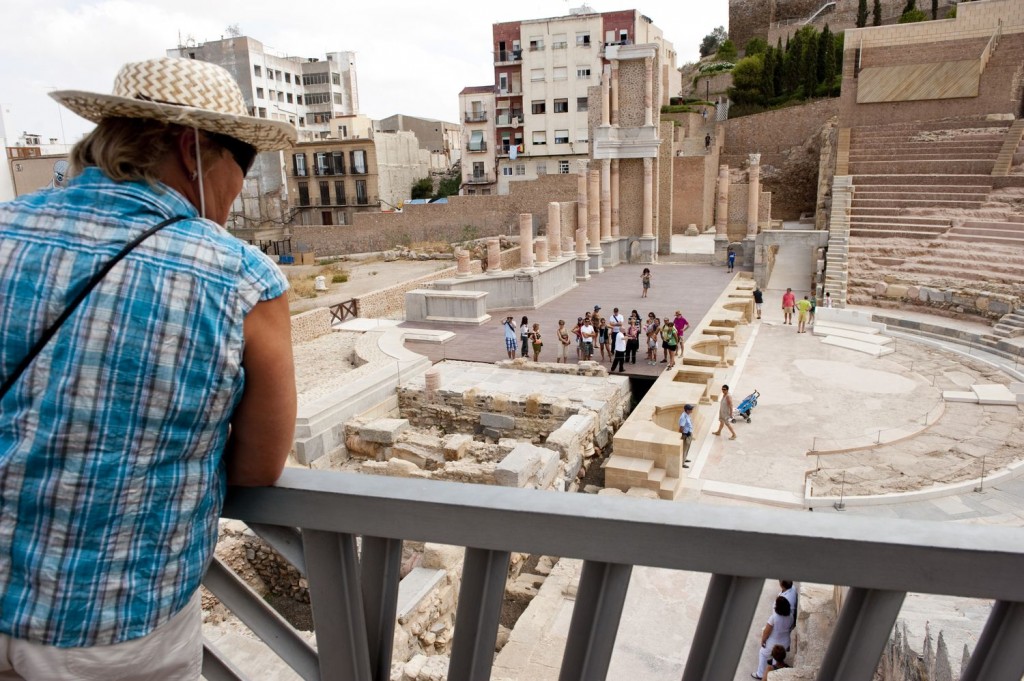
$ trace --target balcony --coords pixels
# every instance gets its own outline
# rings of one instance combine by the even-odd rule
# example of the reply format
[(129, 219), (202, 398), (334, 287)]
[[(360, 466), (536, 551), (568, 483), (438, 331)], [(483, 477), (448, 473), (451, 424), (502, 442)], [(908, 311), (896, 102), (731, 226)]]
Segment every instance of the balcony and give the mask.
[[(496, 127), (518, 127), (522, 125), (523, 121), (523, 111), (520, 109), (514, 109), (510, 110), (503, 110), (499, 112), (496, 118)], [(513, 123), (514, 119), (518, 123)]]
[(375, 206), (379, 204), (377, 197), (360, 196), (356, 195), (355, 202), (351, 205), (360, 206), (368, 206), (373, 205)]
[(486, 111), (471, 111), (465, 113), (464, 120), (465, 123), (477, 123), (486, 122), (488, 119)]
[(495, 65), (503, 65), (519, 63), (522, 59), (522, 49), (516, 49), (514, 50), (499, 50), (494, 52), (495, 61)]
[(470, 153), (478, 153), (487, 151), (487, 145), (486, 141), (485, 141), (475, 143), (471, 142), (467, 143), (466, 150)]
[(466, 177), (465, 184), (490, 184), (495, 182), (495, 176), (487, 173), (474, 173)]
[[(1024, 667), (1019, 649), (1024, 630), (1024, 545), (1018, 528), (897, 520), (834, 514), (651, 501), (289, 468), (273, 488), (230, 488), (222, 516), (243, 521), (307, 578), (317, 642), (315, 649), (220, 560), (214, 558), (203, 584), (277, 655), (303, 678), (387, 681), (390, 677), (403, 539), (465, 547), (448, 679), (489, 679), (511, 551), (584, 560), (561, 663), (561, 679), (604, 679), (607, 675), (634, 565), (711, 574), (682, 675), (684, 681), (734, 679), (765, 581), (784, 575), (796, 581), (849, 586), (817, 677), (831, 681), (871, 680), (907, 592), (989, 599), (996, 601), (962, 679), (1019, 679)], [(211, 681), (243, 678), (214, 643), (204, 644), (203, 675)]]

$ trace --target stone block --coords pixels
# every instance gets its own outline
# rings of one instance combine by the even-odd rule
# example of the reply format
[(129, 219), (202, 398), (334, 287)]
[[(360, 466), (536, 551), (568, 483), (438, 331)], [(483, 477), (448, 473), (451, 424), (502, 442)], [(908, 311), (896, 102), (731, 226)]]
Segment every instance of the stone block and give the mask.
[(888, 285), (883, 282), (877, 282), (874, 287), (874, 295), (878, 296), (882, 296), (886, 295)]
[(1011, 392), (1005, 385), (999, 384), (988, 384), (984, 385), (972, 385), (971, 388), (976, 395), (980, 404), (993, 405), (1016, 406), (1017, 402), (1016, 395)]
[(542, 448), (536, 448), (539, 450), (540, 462), (540, 466), (536, 478), (536, 487), (539, 489), (546, 489), (550, 487), (554, 481), (559, 469), (559, 455), (551, 450)]
[(497, 441), (497, 446), (507, 454), (517, 447), (520, 443), (518, 439), (507, 437), (502, 437)]
[(485, 412), (480, 414), (480, 426), (487, 428), (510, 430), (515, 428), (515, 418), (507, 415), (496, 413)]
[(885, 295), (890, 298), (906, 298), (909, 292), (909, 287), (905, 285), (892, 284), (887, 287)]
[(501, 431), (493, 428), (485, 428), (481, 431), (484, 437), (494, 440), (499, 440), (502, 435)]
[(399, 434), (411, 427), (407, 419), (378, 419), (367, 424), (360, 428), (359, 435), (364, 441), (388, 445), (394, 444), (397, 440)]
[(443, 443), (443, 450), (444, 458), (449, 461), (461, 460), (465, 455), (470, 443), (473, 441), (471, 436), (463, 434), (454, 434), (444, 438)]
[(1011, 305), (1006, 302), (999, 300), (989, 300), (988, 309), (992, 313), (1001, 315), (1010, 313), (1013, 309)]
[(386, 471), (389, 476), (400, 477), (410, 477), (416, 474), (420, 468), (417, 464), (411, 461), (400, 458), (393, 458), (388, 460)]
[(440, 569), (447, 570), (457, 566), (463, 559), (465, 550), (461, 547), (443, 544), (427, 543), (424, 546), (424, 551), (420, 563), (422, 567), (433, 569)]
[(553, 456), (552, 450), (545, 450), (528, 443), (521, 443), (498, 464), (494, 472), (495, 480), (498, 485), (513, 487), (525, 487), (530, 480), (535, 478), (542, 465), (541, 452)]

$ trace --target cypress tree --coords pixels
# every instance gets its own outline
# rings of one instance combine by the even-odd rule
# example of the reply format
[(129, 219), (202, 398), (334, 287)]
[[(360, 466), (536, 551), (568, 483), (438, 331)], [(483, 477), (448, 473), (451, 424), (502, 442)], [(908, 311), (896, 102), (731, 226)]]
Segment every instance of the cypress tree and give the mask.
[(784, 68), (784, 58), (785, 54), (783, 49), (781, 35), (777, 41), (777, 45), (775, 49), (775, 56), (773, 74), (773, 90), (777, 96), (783, 93)]
[(822, 31), (818, 36), (817, 63), (817, 81), (820, 83), (828, 82), (825, 76), (826, 66), (826, 56), (831, 52), (834, 45), (833, 35), (830, 30), (827, 22)]
[(935, 20), (938, 18), (938, 0), (932, 0), (931, 5), (931, 11), (932, 19)]
[(774, 48), (768, 47), (764, 55), (764, 60), (760, 87), (763, 101), (767, 105), (775, 95), (774, 78), (775, 70), (776, 56)]
[(873, 19), (872, 26), (882, 26), (882, 11), (881, 0), (874, 0), (873, 7)]
[(916, 4), (916, 0), (908, 0), (902, 14), (906, 14), (908, 12), (913, 11), (917, 9)]
[(864, 28), (867, 24), (868, 9), (867, 0), (859, 0), (856, 18), (856, 28)]
[(818, 58), (817, 60), (818, 42), (816, 39), (812, 38), (803, 41), (803, 56), (801, 72), (800, 72), (802, 84), (804, 88), (805, 99), (809, 99), (813, 97), (818, 83), (817, 70)]
[(835, 38), (829, 34), (829, 42), (822, 45), (821, 49), (824, 53), (824, 70), (823, 81), (827, 87), (827, 92), (828, 96), (832, 96), (832, 88), (837, 74), (836, 59)]

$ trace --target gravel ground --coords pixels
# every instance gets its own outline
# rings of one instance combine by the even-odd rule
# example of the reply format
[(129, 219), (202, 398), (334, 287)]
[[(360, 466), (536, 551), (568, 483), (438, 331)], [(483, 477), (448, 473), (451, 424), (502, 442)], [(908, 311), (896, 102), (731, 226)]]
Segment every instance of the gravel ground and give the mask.
[(335, 331), (305, 343), (296, 344), (293, 348), (299, 404), (309, 403), (330, 394), (343, 386), (345, 382), (345, 375), (354, 368), (352, 357), (354, 346), (361, 333)]

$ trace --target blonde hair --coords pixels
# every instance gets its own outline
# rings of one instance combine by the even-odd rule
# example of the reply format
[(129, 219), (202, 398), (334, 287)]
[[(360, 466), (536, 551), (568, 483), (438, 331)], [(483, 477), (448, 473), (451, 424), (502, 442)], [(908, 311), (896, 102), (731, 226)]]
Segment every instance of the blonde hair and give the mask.
[[(71, 174), (78, 175), (87, 167), (97, 167), (113, 180), (121, 182), (144, 181), (154, 185), (162, 181), (160, 170), (167, 159), (175, 154), (180, 134), (190, 129), (183, 126), (149, 119), (123, 118), (109, 118), (101, 121), (96, 128), (74, 146), (70, 154)], [(213, 142), (201, 146), (203, 167), (208, 167), (223, 151)]]

